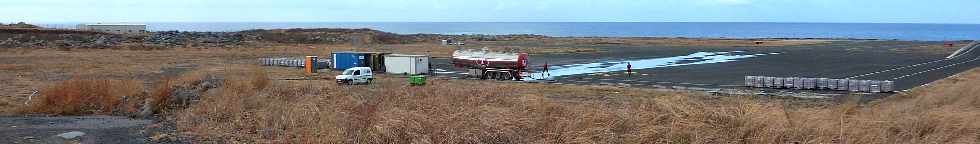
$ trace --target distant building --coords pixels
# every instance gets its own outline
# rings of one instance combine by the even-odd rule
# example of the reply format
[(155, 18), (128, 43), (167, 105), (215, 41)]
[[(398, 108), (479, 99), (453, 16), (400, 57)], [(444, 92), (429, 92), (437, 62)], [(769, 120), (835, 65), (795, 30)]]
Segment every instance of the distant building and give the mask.
[(77, 29), (82, 30), (101, 32), (120, 34), (140, 34), (146, 32), (146, 24), (81, 24), (77, 26)]
[(443, 39), (445, 40), (441, 40), (441, 45), (464, 45), (466, 44), (461, 41), (457, 41), (449, 39)]

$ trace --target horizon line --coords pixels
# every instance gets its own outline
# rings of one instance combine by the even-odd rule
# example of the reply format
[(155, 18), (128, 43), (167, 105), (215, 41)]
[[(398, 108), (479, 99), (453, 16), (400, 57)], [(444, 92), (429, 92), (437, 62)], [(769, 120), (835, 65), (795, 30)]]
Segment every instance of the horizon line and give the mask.
[[(756, 22), (748, 21), (142, 21), (120, 22), (113, 21), (107, 22), (66, 21), (62, 21), (58, 22), (53, 21), (49, 22), (24, 22), (28, 24), (54, 24), (75, 23), (79, 24), (88, 23), (774, 23), (797, 24), (878, 24), (940, 24), (963, 25), (980, 25), (980, 23), (949, 23), (927, 22), (805, 22), (783, 21), (760, 21)], [(10, 24), (17, 23), (19, 22), (0, 22), (1, 23)]]

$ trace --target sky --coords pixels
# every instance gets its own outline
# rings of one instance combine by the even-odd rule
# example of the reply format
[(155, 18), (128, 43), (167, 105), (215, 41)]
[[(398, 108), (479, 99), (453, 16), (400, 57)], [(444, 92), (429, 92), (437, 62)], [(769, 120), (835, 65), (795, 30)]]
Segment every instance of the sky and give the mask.
[(957, 23), (980, 24), (980, 0), (0, 0), (0, 22), (6, 23), (22, 21), (33, 23), (78, 22), (814, 22), (837, 23)]

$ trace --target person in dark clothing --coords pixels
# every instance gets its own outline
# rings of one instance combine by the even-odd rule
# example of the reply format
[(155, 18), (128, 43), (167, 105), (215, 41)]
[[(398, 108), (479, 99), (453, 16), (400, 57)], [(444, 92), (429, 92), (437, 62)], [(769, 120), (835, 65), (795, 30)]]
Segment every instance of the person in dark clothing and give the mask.
[(549, 71), (548, 64), (546, 61), (543, 66), (543, 71), (542, 75), (548, 74), (546, 75), (549, 77), (550, 77), (550, 73)]
[(627, 76), (628, 78), (631, 77), (632, 71), (632, 67), (631, 63), (627, 62)]

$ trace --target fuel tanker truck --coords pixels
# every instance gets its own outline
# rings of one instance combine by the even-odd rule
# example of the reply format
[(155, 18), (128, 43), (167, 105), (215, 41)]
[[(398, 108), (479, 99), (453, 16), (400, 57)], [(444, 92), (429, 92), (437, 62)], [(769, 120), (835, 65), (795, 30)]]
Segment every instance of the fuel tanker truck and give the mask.
[(523, 73), (527, 72), (527, 53), (495, 52), (489, 51), (485, 49), (479, 50), (466, 49), (468, 50), (455, 50), (452, 56), (452, 63), (454, 67), (466, 69), (468, 77), (473, 77), (483, 79), (508, 80), (522, 80)]

